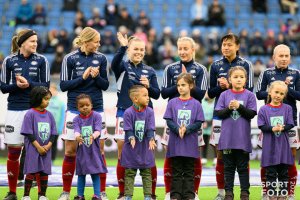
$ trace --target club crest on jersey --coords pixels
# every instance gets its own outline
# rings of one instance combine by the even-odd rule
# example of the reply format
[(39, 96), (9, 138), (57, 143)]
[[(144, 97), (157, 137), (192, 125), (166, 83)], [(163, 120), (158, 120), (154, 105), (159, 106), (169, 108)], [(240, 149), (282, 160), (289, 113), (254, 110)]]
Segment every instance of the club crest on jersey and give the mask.
[(43, 122), (38, 122), (38, 134), (43, 143), (47, 140), (49, 139), (50, 135), (50, 127), (49, 123)]
[(135, 124), (135, 136), (141, 143), (144, 137), (145, 121), (136, 121)]
[(83, 140), (84, 146), (85, 144), (88, 148), (91, 144), (91, 140), (90, 137), (92, 134), (93, 133), (92, 126), (83, 126), (81, 129), (81, 135)]
[(179, 126), (183, 125), (188, 126), (190, 124), (191, 114), (191, 110), (180, 110), (179, 108), (177, 118), (177, 123)]
[(93, 60), (92, 63), (96, 65), (100, 63), (99, 62), (98, 60)]
[(33, 66), (38, 64), (38, 62), (37, 61), (33, 61), (32, 60), (31, 65), (33, 65)]

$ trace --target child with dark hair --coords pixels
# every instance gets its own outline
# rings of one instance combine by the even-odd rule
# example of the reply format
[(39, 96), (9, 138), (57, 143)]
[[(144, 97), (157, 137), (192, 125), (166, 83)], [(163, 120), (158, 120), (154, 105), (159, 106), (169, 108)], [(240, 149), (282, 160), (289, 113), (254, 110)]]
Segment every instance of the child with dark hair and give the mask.
[(167, 125), (170, 130), (166, 158), (171, 158), (171, 163), (172, 175), (170, 197), (172, 199), (195, 199), (194, 182), (195, 162), (200, 156), (198, 149), (198, 132), (204, 120), (204, 117), (202, 107), (199, 101), (191, 97), (191, 91), (195, 86), (193, 76), (189, 73), (181, 73), (177, 79), (177, 89), (180, 96), (174, 98), (169, 101), (164, 115)]
[(30, 94), (30, 101), (31, 109), (25, 114), (24, 119), (21, 130), (21, 134), (25, 136), (24, 144), (26, 151), (25, 163), (24, 168), (24, 174), (26, 174), (24, 190), (24, 195), (21, 200), (29, 200), (31, 199), (29, 195), (33, 180), (36, 178), (40, 190), (38, 194), (39, 195), (38, 200), (47, 200), (46, 193), (48, 181), (48, 177), (51, 173), (51, 147), (56, 135), (57, 135), (56, 126), (54, 118), (51, 113), (46, 110), (46, 108), (52, 95), (48, 88), (42, 86), (38, 86), (33, 88)]
[(124, 116), (124, 120), (125, 142), (122, 150), (121, 159), (121, 164), (125, 169), (125, 200), (131, 200), (133, 195), (134, 184), (134, 180), (138, 169), (142, 178), (143, 183), (144, 195), (144, 200), (151, 200), (151, 189), (152, 185), (151, 174), (151, 168), (155, 166), (154, 155), (152, 151), (156, 146), (154, 137), (155, 125), (154, 113), (152, 108), (148, 107), (149, 100), (148, 91), (144, 86), (140, 85), (133, 85), (129, 90), (129, 96), (133, 103), (132, 106), (125, 110)]
[(92, 100), (90, 96), (85, 94), (79, 94), (76, 99), (77, 108), (80, 114), (75, 117), (73, 121), (75, 136), (75, 138), (79, 145), (77, 148), (76, 163), (76, 174), (78, 175), (77, 196), (74, 197), (74, 200), (83, 200), (86, 198), (84, 197), (85, 179), (87, 174), (90, 174), (93, 182), (94, 194), (91, 200), (100, 200), (100, 178), (99, 173), (107, 173), (107, 169), (102, 156), (100, 152), (100, 137), (102, 125), (102, 118), (100, 113), (92, 111)]

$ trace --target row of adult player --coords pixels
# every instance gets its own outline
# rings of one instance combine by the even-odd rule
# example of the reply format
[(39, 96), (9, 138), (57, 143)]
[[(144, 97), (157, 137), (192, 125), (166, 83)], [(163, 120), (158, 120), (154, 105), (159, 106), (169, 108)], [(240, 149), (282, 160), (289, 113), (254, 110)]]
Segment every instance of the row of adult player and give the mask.
[[(118, 39), (121, 45), (112, 62), (112, 68), (118, 84), (117, 123), (115, 136), (118, 146), (118, 158), (120, 158), (121, 149), (124, 143), (123, 118), (124, 110), (132, 105), (131, 101), (128, 95), (128, 90), (132, 85), (139, 84), (144, 85), (147, 89), (151, 98), (158, 99), (161, 92), (163, 98), (173, 98), (179, 96), (176, 87), (176, 77), (183, 72), (191, 73), (195, 81), (195, 88), (192, 92), (192, 96), (201, 102), (207, 89), (209, 97), (218, 99), (222, 92), (228, 89), (227, 72), (232, 66), (243, 66), (246, 70), (248, 75), (246, 88), (253, 91), (253, 75), (251, 63), (245, 59), (238, 56), (239, 44), (239, 38), (233, 34), (225, 35), (222, 39), (222, 49), (223, 58), (214, 62), (211, 67), (209, 84), (208, 88), (208, 75), (204, 66), (194, 61), (195, 45), (192, 39), (187, 37), (179, 39), (177, 44), (180, 61), (167, 66), (164, 73), (163, 84), (160, 92), (157, 81), (155, 71), (141, 62), (145, 54), (145, 45), (143, 41), (137, 38), (128, 38), (118, 33)], [(32, 30), (23, 30), (12, 38), (12, 54), (5, 58), (1, 73), (1, 92), (9, 93), (8, 102), (8, 109), (6, 120), (5, 142), (8, 146), (8, 156), (7, 167), (9, 174), (9, 192), (5, 198), (15, 197), (17, 177), (19, 168), (18, 160), (23, 142), (23, 137), (19, 134), (24, 115), (29, 108), (29, 93), (34, 86), (49, 86), (49, 66), (46, 58), (36, 52), (37, 42), (36, 32)], [(78, 114), (75, 101), (78, 94), (83, 93), (89, 94), (92, 99), (94, 110), (102, 114), (105, 127), (105, 117), (103, 111), (103, 104), (102, 91), (107, 89), (109, 85), (107, 77), (107, 61), (104, 55), (97, 51), (100, 40), (100, 34), (94, 29), (87, 27), (80, 34), (76, 41), (77, 49), (65, 56), (62, 66), (60, 87), (62, 91), (68, 91), (68, 106), (66, 116), (65, 130), (63, 136), (65, 143), (65, 157), (63, 163), (63, 192), (60, 199), (68, 199), (75, 168), (76, 149), (77, 145), (71, 123), (74, 117)], [(299, 100), (299, 72), (288, 67), (290, 60), (290, 54), (276, 54), (283, 51), (274, 51), (275, 68), (263, 72), (259, 79), (257, 90), (257, 99), (265, 99), (267, 86), (274, 80), (288, 81), (289, 91), (285, 102), (293, 107), (295, 124), (297, 120), (296, 100)], [(217, 180), (220, 196), (224, 196), (224, 167), (222, 159), (218, 156), (217, 167)], [(124, 197), (124, 169), (118, 161), (117, 172), (120, 193), (118, 200)], [(199, 159), (195, 168), (195, 193), (198, 189), (201, 175), (201, 163)], [(155, 198), (156, 166), (151, 170), (153, 179), (152, 192), (152, 197)], [(104, 141), (107, 131), (104, 127), (101, 136), (101, 152), (104, 158)], [(295, 166), (291, 170), (290, 177), (294, 182), (297, 174)], [(122, 60), (127, 51), (128, 60)], [(215, 130), (217, 130), (218, 122), (214, 121)], [(216, 145), (219, 141), (210, 141)], [(172, 174), (167, 172), (168, 167), (166, 167), (165, 174)], [(166, 183), (166, 192), (170, 191)], [(168, 176), (165, 176), (166, 182), (168, 182)], [(104, 186), (100, 191), (106, 191)], [(105, 174), (101, 177), (105, 181)], [(167, 159), (165, 166), (169, 165)]]

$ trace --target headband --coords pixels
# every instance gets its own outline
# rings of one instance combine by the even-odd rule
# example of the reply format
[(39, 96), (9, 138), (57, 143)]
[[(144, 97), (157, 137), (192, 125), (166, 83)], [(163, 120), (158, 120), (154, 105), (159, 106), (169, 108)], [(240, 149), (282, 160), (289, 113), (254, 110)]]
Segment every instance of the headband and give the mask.
[(31, 30), (29, 30), (29, 31), (22, 35), (19, 39), (17, 43), (20, 48), (22, 44), (30, 37), (34, 35), (37, 35), (35, 31)]

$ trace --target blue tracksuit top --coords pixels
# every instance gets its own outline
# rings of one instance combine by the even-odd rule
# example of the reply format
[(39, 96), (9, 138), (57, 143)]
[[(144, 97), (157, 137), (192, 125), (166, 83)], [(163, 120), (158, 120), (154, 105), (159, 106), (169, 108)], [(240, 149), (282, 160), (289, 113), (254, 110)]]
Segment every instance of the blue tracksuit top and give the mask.
[[(68, 91), (67, 95), (68, 99), (67, 105), (67, 109), (73, 111), (77, 111), (76, 102), (76, 98), (78, 95), (83, 93), (91, 96), (92, 101), (94, 110), (103, 111), (103, 96), (102, 91), (108, 90), (109, 83), (107, 75), (107, 59), (105, 55), (99, 52), (92, 53), (87, 55), (79, 49), (78, 49), (66, 55), (63, 60), (61, 72), (61, 78), (60, 87), (63, 92)], [(99, 67), (99, 75), (93, 79), (90, 75), (85, 81), (82, 77), (85, 70), (89, 67)]]
[[(12, 54), (6, 57), (2, 65), (1, 75), (0, 79), (1, 83), (1, 91), (4, 93), (9, 93), (8, 99), (8, 110), (26, 110), (30, 108), (30, 97), (29, 95), (32, 88), (36, 86), (42, 86), (49, 87), (50, 81), (50, 70), (48, 62), (45, 56), (37, 53), (32, 54), (26, 58), (18, 52), (19, 53)], [(16, 75), (20, 75), (27, 79), (29, 86), (28, 88), (24, 89), (19, 88), (16, 83)]]
[[(247, 76), (246, 89), (253, 91), (253, 75), (254, 77), (252, 63), (249, 61), (241, 57), (237, 56), (236, 57), (236, 58), (230, 62), (224, 57), (218, 60), (213, 62), (210, 69), (210, 80), (208, 92), (208, 96), (211, 98), (216, 98), (215, 101), (215, 106), (218, 100), (218, 99), (222, 92), (226, 90), (225, 88), (224, 90), (219, 86), (218, 82), (218, 78), (219, 78), (223, 77), (228, 78), (228, 73), (231, 67), (239, 66), (244, 67), (247, 72)], [(217, 118), (214, 113), (214, 119), (218, 119)]]
[[(156, 72), (152, 67), (148, 66), (141, 62), (135, 66), (133, 63), (128, 60), (122, 60), (126, 52), (127, 47), (121, 46), (115, 55), (112, 61), (111, 67), (115, 75), (117, 83), (117, 93), (118, 97), (117, 106), (118, 110), (124, 110), (132, 106), (132, 102), (129, 97), (128, 91), (132, 85), (141, 85), (140, 80), (141, 76), (147, 77), (149, 81), (149, 89), (148, 87), (149, 97), (152, 98), (158, 99), (160, 95), (160, 91), (157, 80)], [(152, 103), (150, 99), (149, 106), (152, 107)], [(118, 114), (117, 115), (119, 118)]]
[(161, 90), (161, 94), (164, 99), (169, 98), (169, 100), (175, 97), (178, 97), (179, 95), (177, 88), (176, 81), (177, 83), (177, 78), (182, 72), (182, 65), (184, 65), (186, 69), (186, 71), (192, 75), (194, 80), (195, 80), (195, 86), (193, 90), (191, 92), (191, 96), (198, 100), (201, 103), (202, 100), (208, 87), (208, 76), (206, 68), (202, 65), (193, 60), (184, 64), (182, 61), (180, 61), (167, 65), (164, 71), (162, 88)]
[(271, 83), (276, 80), (285, 81), (288, 76), (291, 80), (288, 86), (288, 92), (286, 97), (283, 102), (291, 106), (293, 110), (293, 117), (295, 125), (297, 125), (297, 113), (296, 100), (300, 100), (300, 75), (298, 70), (287, 67), (286, 69), (279, 69), (275, 67), (267, 69), (260, 74), (255, 90), (256, 94), (258, 100), (267, 100), (268, 93), (267, 91), (268, 85), (269, 87)]

